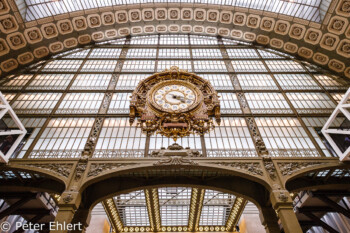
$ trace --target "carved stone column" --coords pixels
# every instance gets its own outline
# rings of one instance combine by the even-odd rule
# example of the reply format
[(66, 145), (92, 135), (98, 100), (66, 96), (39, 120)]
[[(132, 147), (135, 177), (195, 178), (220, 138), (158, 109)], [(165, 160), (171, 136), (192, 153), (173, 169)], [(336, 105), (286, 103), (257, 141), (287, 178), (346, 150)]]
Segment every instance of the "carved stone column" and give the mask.
[(70, 192), (68, 191), (63, 193), (61, 198), (58, 204), (59, 209), (54, 222), (50, 227), (51, 231), (49, 232), (58, 233), (65, 233), (69, 232), (67, 226), (72, 223), (73, 218), (79, 205), (80, 205), (81, 199), (81, 195), (77, 192)]
[(85, 232), (86, 229), (89, 225), (91, 218), (91, 213), (90, 209), (87, 209), (79, 208), (75, 213), (72, 223), (76, 226), (82, 225), (81, 226), (81, 228), (78, 227), (71, 231), (70, 233), (78, 233)]
[(277, 218), (275, 210), (274, 210), (271, 205), (270, 207), (261, 207), (260, 210), (260, 218), (261, 222), (265, 229), (267, 233), (280, 233), (280, 230), (278, 222), (278, 218)]
[[(79, 159), (75, 167), (74, 173), (71, 177), (71, 179), (68, 183), (66, 191), (62, 192), (61, 198), (58, 204), (59, 209), (54, 224), (56, 225), (54, 229), (51, 226), (51, 232), (59, 233), (78, 232), (82, 232), (88, 226), (90, 210), (78, 209), (81, 204), (81, 196), (80, 189), (89, 167), (88, 165), (89, 161), (88, 156), (84, 156)], [(71, 225), (73, 228), (66, 226)], [(60, 226), (63, 225), (63, 227)]]
[(290, 194), (287, 190), (273, 190), (271, 193), (270, 197), (271, 201), (273, 207), (277, 213), (279, 218), (280, 219), (283, 226), (284, 232), (289, 233), (302, 233), (302, 230), (299, 223), (295, 213), (293, 209), (293, 203)]

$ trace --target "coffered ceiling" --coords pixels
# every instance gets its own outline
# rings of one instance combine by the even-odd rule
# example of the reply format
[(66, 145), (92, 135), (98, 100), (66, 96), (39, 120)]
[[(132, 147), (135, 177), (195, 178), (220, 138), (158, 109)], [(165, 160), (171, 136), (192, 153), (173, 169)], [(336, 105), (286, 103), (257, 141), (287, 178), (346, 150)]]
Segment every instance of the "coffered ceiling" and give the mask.
[(32, 0), (0, 0), (0, 68), (2, 77), (23, 67), (49, 57), (54, 54), (102, 41), (130, 35), (135, 36), (153, 34), (193, 34), (218, 36), (255, 43), (294, 55), (343, 76), (350, 78), (350, 27), (349, 23), (350, 11), (350, 0), (333, 0), (329, 5), (322, 1), (284, 1), (280, 0), (268, 1), (263, 5), (257, 1), (200, 1), (196, 3), (189, 3), (182, 1), (175, 3), (156, 1), (149, 3), (145, 1), (130, 2), (126, 4), (121, 1), (89, 1), (89, 5), (85, 5), (78, 1), (74, 2), (68, 1), (44, 1), (36, 2)]

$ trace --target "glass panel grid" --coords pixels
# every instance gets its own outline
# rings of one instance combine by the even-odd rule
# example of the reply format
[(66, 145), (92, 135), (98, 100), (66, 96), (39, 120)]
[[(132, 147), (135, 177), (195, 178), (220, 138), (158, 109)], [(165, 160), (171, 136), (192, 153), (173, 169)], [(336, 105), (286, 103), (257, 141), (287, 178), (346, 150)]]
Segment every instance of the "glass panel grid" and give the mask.
[(204, 136), (207, 152), (208, 157), (253, 157), (257, 156), (257, 153), (244, 118), (232, 117), (223, 117), (220, 126), (216, 125), (214, 129)]
[(20, 94), (18, 98), (13, 102), (12, 107), (15, 111), (18, 114), (22, 113), (23, 114), (47, 114), (51, 113), (54, 108), (59, 100), (62, 94), (63, 93), (22, 93), (24, 94)]
[(63, 100), (56, 111), (56, 113), (67, 114), (72, 114), (70, 113), (79, 114), (89, 114), (98, 113), (98, 111), (102, 102), (104, 95), (103, 93), (69, 93), (67, 94), (66, 94)]
[(103, 124), (98, 141), (97, 142), (93, 157), (105, 158), (118, 157), (139, 157), (143, 156), (145, 141), (146, 138), (145, 135), (141, 134), (141, 129), (136, 127), (135, 124), (130, 126), (128, 118), (122, 117), (124, 118), (108, 118), (104, 120)]
[(39, 74), (33, 79), (26, 89), (28, 90), (32, 89), (41, 90), (49, 89), (56, 90), (65, 90), (74, 76), (73, 74)]
[(95, 118), (55, 118), (50, 120), (47, 126), (38, 141), (35, 145), (33, 150), (30, 155), (30, 158), (70, 158), (76, 158), (80, 157), (85, 145)]
[(205, 190), (205, 195), (204, 197), (202, 210), (199, 225), (202, 226), (225, 226), (226, 222), (228, 218), (236, 197), (233, 195), (212, 190)]
[(150, 226), (149, 218), (147, 208), (145, 196), (143, 189), (138, 191), (136, 191), (126, 194), (122, 194), (115, 197), (114, 198), (117, 208), (120, 217), (122, 221), (124, 226)]
[(165, 188), (159, 188), (158, 191), (159, 201), (161, 220), (161, 226), (187, 226), (188, 224), (189, 212), (191, 196), (191, 188), (179, 187), (167, 187)]
[(237, 74), (237, 77), (241, 86), (243, 90), (278, 90), (278, 88), (275, 83), (271, 76), (267, 74)]
[(269, 152), (270, 156), (291, 157), (311, 157), (320, 156), (317, 150), (305, 131), (301, 124), (297, 118), (287, 117), (256, 117), (255, 120), (258, 127), (260, 133)]
[(75, 79), (71, 87), (70, 86), (70, 90), (106, 90), (110, 82), (112, 75), (110, 74), (79, 74)]

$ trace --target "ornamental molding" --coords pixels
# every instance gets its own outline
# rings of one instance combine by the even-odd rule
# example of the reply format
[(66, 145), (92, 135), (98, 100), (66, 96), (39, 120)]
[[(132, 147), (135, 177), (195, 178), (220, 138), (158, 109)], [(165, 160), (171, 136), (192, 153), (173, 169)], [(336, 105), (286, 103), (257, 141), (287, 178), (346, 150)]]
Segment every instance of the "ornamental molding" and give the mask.
[(191, 160), (183, 157), (181, 156), (170, 156), (170, 157), (163, 159), (162, 159), (158, 161), (153, 164), (155, 166), (173, 165), (198, 165), (198, 163)]
[[(281, 51), (293, 54), (297, 51), (297, 47), (291, 44), (290, 39), (297, 41), (299, 47), (304, 47), (317, 52), (317, 55), (309, 53), (305, 56), (306, 49), (303, 53), (305, 59), (350, 78), (350, 74), (334, 66), (349, 58), (348, 41), (339, 41), (346, 38), (350, 40), (349, 11), (349, 0), (340, 0), (334, 6), (335, 11), (330, 15), (324, 28), (320, 24), (301, 19), (254, 10), (254, 14), (248, 13), (247, 9), (241, 8), (235, 8), (235, 10), (223, 9), (217, 9), (210, 5), (192, 8), (178, 7), (174, 4), (169, 4), (167, 8), (148, 5), (145, 9), (137, 5), (130, 5), (129, 9), (104, 10), (92, 9), (88, 11), (80, 11), (72, 13), (70, 18), (65, 14), (23, 23), (15, 14), (10, 11), (8, 0), (0, 0), (0, 29), (6, 36), (8, 40), (0, 42), (0, 63), (7, 59), (12, 58), (23, 66), (36, 61), (43, 57), (93, 42), (113, 39), (130, 35), (142, 35), (164, 33), (204, 33), (210, 35), (217, 35), (251, 42), (253, 41), (263, 45), (268, 45)], [(4, 75), (16, 69), (16, 64), (3, 71)], [(19, 55), (29, 52), (33, 55), (27, 55), (27, 62), (23, 62), (23, 56)], [(330, 65), (327, 62), (333, 59), (339, 59)], [(53, 38), (57, 38), (56, 42), (46, 41)], [(76, 37), (67, 39), (69, 35)], [(31, 61), (30, 57), (36, 57)], [(209, 25), (214, 23), (218, 26)], [(158, 25), (160, 21), (163, 25)], [(61, 41), (65, 43), (56, 43)], [(114, 29), (114, 25), (118, 27)]]
[(239, 170), (250, 173), (250, 174), (254, 175), (263, 176), (263, 171), (261, 166), (260, 163), (256, 162), (215, 162), (210, 164), (216, 164), (214, 165), (229, 167), (234, 169)]
[(327, 163), (317, 162), (285, 162), (287, 163), (277, 162), (278, 166), (283, 177), (284, 176), (290, 176), (299, 171), (307, 168), (316, 166), (324, 164), (326, 164)]
[(140, 165), (137, 163), (92, 163), (90, 167), (88, 174), (87, 172), (87, 176), (88, 178), (93, 177), (95, 177), (102, 173), (115, 169), (121, 168), (129, 166)]
[(22, 166), (25, 166), (42, 169), (51, 173), (54, 173), (60, 176), (62, 176), (66, 178), (68, 178), (71, 172), (73, 165), (74, 164), (64, 163), (52, 163), (48, 164), (26, 164)]

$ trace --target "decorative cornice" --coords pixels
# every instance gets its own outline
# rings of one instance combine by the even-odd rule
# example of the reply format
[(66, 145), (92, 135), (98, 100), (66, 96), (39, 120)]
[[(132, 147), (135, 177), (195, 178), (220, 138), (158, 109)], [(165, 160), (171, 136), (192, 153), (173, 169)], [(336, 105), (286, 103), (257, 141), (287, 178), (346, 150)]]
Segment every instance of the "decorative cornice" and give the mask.
[(27, 164), (23, 166), (26, 166), (35, 168), (39, 168), (49, 172), (57, 174), (66, 178), (68, 178), (71, 172), (73, 165), (74, 164), (62, 163), (63, 164), (57, 163), (54, 163), (50, 164)]
[[(66, 14), (25, 23), (23, 28), (19, 18), (11, 11), (5, 10), (8, 1), (2, 0), (4, 14), (0, 18), (6, 22), (6, 26), (0, 29), (6, 36), (0, 42), (0, 65), (3, 75), (20, 67), (36, 62), (46, 56), (91, 43), (113, 39), (119, 37), (168, 33), (187, 33), (214, 36), (218, 36), (256, 43), (266, 46), (294, 55), (298, 55), (308, 61), (350, 78), (350, 72), (348, 68), (350, 30), (349, 23), (348, 1), (339, 1), (336, 7), (336, 11), (331, 15), (326, 26), (322, 29), (321, 24), (282, 15), (278, 18), (277, 14), (255, 10), (253, 14), (249, 14), (238, 8), (231, 10), (215, 10), (209, 5), (192, 9), (175, 7), (170, 9), (162, 8), (152, 8), (142, 9), (141, 5), (130, 6), (130, 10), (122, 10), (118, 9), (107, 12), (99, 12), (99, 9), (91, 9), (87, 12), (74, 12), (71, 17)], [(143, 26), (139, 26), (141, 22), (145, 22)]]
[(326, 163), (318, 162), (289, 162), (285, 163), (280, 162), (276, 163), (278, 164), (282, 176), (289, 176), (301, 170), (306, 168), (323, 164), (325, 164)]
[(256, 175), (263, 176), (263, 172), (260, 163), (256, 162), (215, 162), (211, 164), (228, 167), (238, 170), (242, 170), (249, 173), (253, 175)]
[(179, 156), (170, 156), (170, 157), (163, 159), (160, 160), (153, 164), (155, 166), (172, 165), (197, 165), (199, 164), (189, 159)]
[(95, 164), (91, 164), (90, 169), (87, 175), (88, 178), (93, 177), (95, 177), (99, 175), (99, 174), (110, 170), (124, 167), (129, 166), (137, 165), (139, 163), (93, 163)]

